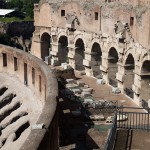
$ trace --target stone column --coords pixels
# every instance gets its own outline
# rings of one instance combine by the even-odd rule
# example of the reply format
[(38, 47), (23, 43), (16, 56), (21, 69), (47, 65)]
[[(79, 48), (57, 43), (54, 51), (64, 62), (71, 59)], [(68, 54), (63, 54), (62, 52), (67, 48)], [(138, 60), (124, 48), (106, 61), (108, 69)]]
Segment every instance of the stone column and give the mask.
[(85, 51), (85, 59), (83, 60), (83, 64), (85, 67), (85, 72), (87, 76), (93, 76), (93, 72), (91, 68), (91, 52), (90, 48), (87, 48)]
[(40, 37), (40, 33), (33, 33), (33, 37), (32, 42), (31, 49), (30, 53), (33, 55), (34, 55), (40, 59), (41, 59), (41, 44)]
[(73, 44), (69, 44), (71, 45), (68, 45), (68, 53), (69, 65), (73, 68), (75, 69), (75, 58), (74, 60), (75, 52), (75, 48)]
[(58, 62), (58, 50), (59, 44), (55, 42), (52, 42), (51, 45), (51, 49), (50, 54), (52, 57), (52, 61), (54, 62), (51, 62), (51, 65), (56, 65)]
[(100, 65), (100, 69), (102, 72), (103, 78), (106, 82), (108, 84), (109, 83), (108, 74), (108, 58), (107, 53), (103, 52), (102, 55), (102, 64)]
[(141, 100), (140, 96), (141, 82), (142, 80), (140, 75), (136, 73), (135, 72), (134, 83), (132, 86), (133, 92), (134, 90), (134, 101), (137, 105), (141, 106)]
[(120, 92), (124, 93), (124, 84), (123, 86), (124, 80), (125, 70), (125, 66), (123, 64), (119, 63), (118, 64), (118, 71), (116, 75), (116, 79), (118, 80), (118, 88), (122, 91)]

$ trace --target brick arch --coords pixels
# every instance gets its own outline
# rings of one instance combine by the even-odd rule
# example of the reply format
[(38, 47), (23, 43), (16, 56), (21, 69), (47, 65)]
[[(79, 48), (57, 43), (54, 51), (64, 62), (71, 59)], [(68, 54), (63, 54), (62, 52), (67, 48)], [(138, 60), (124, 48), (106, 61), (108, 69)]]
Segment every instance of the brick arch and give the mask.
[(143, 71), (143, 66), (144, 68), (146, 64), (150, 64), (150, 59), (147, 57), (149, 56), (145, 57), (141, 63), (140, 68), (140, 73), (144, 72)]
[(77, 34), (74, 39), (74, 47), (78, 39), (82, 39), (82, 40), (84, 44), (84, 48), (86, 45), (86, 44), (84, 40), (84, 38), (82, 34)]
[(69, 43), (69, 39), (66, 32), (64, 31), (62, 31), (58, 33), (57, 40), (57, 44), (59, 41), (59, 40), (62, 36), (66, 36), (68, 40), (68, 44)]
[(59, 36), (58, 43), (58, 55), (57, 53), (58, 60), (58, 64), (61, 65), (61, 63), (68, 63), (68, 37), (62, 34), (59, 34), (62, 36)]
[(118, 72), (118, 65), (117, 64), (119, 60), (119, 54), (117, 50), (113, 45), (112, 47), (110, 47), (107, 53), (108, 61), (108, 76), (109, 84), (114, 87), (118, 86), (117, 85), (116, 73)]
[(85, 58), (85, 44), (82, 38), (81, 39), (79, 35), (74, 44), (75, 48), (75, 53), (74, 57), (75, 63), (75, 69), (79, 71), (85, 70), (85, 66), (83, 65), (83, 61)]
[(124, 80), (127, 81), (123, 83), (124, 93), (128, 96), (133, 99), (134, 97), (134, 92), (132, 88), (132, 87), (134, 83), (135, 74), (134, 73), (135, 65), (135, 61), (134, 54), (132, 52), (128, 51), (125, 56), (124, 59), (124, 63), (123, 61), (125, 68), (124, 66), (125, 71), (124, 69), (124, 75), (125, 73)]
[(147, 101), (150, 99), (149, 90), (150, 92), (150, 60), (149, 56), (145, 56), (140, 65), (140, 71), (139, 69), (140, 79), (141, 79), (140, 82), (140, 99), (144, 99), (142, 100)]
[(91, 42), (90, 44), (91, 46), (90, 45), (90, 49), (91, 51), (94, 43), (98, 43), (99, 44), (101, 49), (102, 49), (101, 44), (99, 39), (94, 38)]
[(41, 29), (40, 32), (40, 38), (41, 40), (41, 36), (45, 33), (49, 34), (50, 35), (51, 35), (50, 30), (45, 29)]
[(115, 48), (118, 54), (119, 57), (119, 49), (118, 51), (119, 47), (114, 43), (113, 42), (110, 46), (109, 44), (105, 52), (107, 53), (107, 56), (109, 56), (109, 53), (111, 48)]
[(102, 65), (102, 50), (100, 45), (99, 42), (94, 42), (92, 45), (91, 50), (90, 48), (91, 52), (91, 65), (90, 66), (92, 70), (93, 74), (93, 76), (97, 77), (101, 74), (100, 67), (101, 63)]
[(136, 63), (135, 59), (136, 61), (135, 56), (135, 55), (132, 51), (128, 51), (123, 57), (123, 65), (125, 65), (129, 55), (133, 55), (132, 56), (134, 60), (134, 63)]
[(50, 48), (51, 38), (50, 34), (49, 34), (46, 32), (44, 32), (41, 36), (40, 38), (41, 44), (40, 44), (41, 58), (44, 62), (45, 60), (45, 58), (49, 56), (49, 52)]

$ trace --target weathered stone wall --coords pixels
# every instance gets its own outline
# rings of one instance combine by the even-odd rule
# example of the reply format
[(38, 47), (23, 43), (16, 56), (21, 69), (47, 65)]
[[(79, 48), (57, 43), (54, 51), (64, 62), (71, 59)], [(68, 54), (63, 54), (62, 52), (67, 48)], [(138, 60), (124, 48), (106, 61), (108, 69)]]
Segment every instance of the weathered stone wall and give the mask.
[[(38, 129), (31, 129), (31, 131), (27, 139), (24, 139), (23, 143), (24, 143), (21, 148), (21, 150), (28, 150), (41, 148), (40, 145), (44, 141), (47, 146), (47, 147), (42, 148), (46, 150), (51, 149), (58, 149), (58, 137), (57, 130), (58, 126), (57, 119), (57, 112), (55, 115), (57, 103), (56, 99), (58, 92), (57, 80), (52, 72), (46, 64), (34, 56), (31, 55), (20, 50), (2, 45), (0, 45), (0, 71), (8, 73), (14, 75), (19, 78), (20, 81), (33, 91), (34, 94), (41, 100), (42, 106), (42, 112), (36, 123), (37, 125), (40, 124), (44, 124), (44, 128)], [(14, 58), (18, 59), (17, 60), (17, 69), (15, 69)], [(27, 75), (25, 78), (25, 69), (24, 64), (26, 64), (27, 68)], [(34, 67), (35, 73), (33, 78), (33, 73), (32, 71)], [(6, 62), (8, 63), (4, 63), (4, 61)], [(6, 57), (3, 56), (5, 55)], [(3, 65), (6, 64), (8, 65)], [(55, 131), (55, 136), (54, 134)]]
[[(41, 40), (42, 35), (49, 34), (50, 45), (48, 50), (50, 55), (51, 53), (51, 58), (59, 62), (60, 60), (58, 56), (58, 50), (60, 47), (59, 39), (63, 37), (67, 37), (68, 43), (68, 51), (67, 60), (69, 60), (69, 63), (75, 70), (77, 65), (81, 65), (78, 67), (85, 71), (86, 75), (92, 76), (95, 74), (93, 68), (99, 68), (98, 72), (102, 72), (101, 73), (108, 84), (110, 77), (117, 81), (117, 85), (121, 90), (124, 94), (125, 87), (126, 88), (132, 89), (134, 94), (134, 101), (139, 105), (141, 105), (141, 99), (143, 98), (147, 100), (150, 99), (148, 92), (147, 92), (146, 96), (142, 97), (141, 91), (146, 88), (150, 88), (149, 86), (143, 86), (142, 81), (144, 76), (148, 76), (150, 71), (142, 73), (143, 63), (147, 60), (150, 64), (150, 56), (149, 52), (150, 44), (150, 27), (149, 29), (150, 21), (149, 17), (150, 15), (150, 7), (148, 1), (128, 1), (130, 0), (122, 1), (107, 1), (107, 2), (98, 0), (92, 1), (81, 1), (77, 0), (71, 1), (48, 1), (42, 0), (39, 5), (35, 3), (34, 12), (34, 20), (35, 30), (33, 35), (31, 51), (32, 54), (40, 58), (46, 49), (42, 49), (42, 45), (47, 42)], [(99, 58), (101, 59), (101, 63), (97, 64), (93, 60), (93, 55), (96, 51), (92, 48), (94, 44), (98, 44), (100, 48), (96, 47), (98, 52), (103, 54)], [(81, 58), (84, 60), (79, 63), (76, 58), (77, 54), (77, 50), (80, 48), (83, 57)], [(117, 57), (118, 61), (113, 64), (116, 68), (114, 70), (108, 60), (113, 60)], [(110, 55), (110, 50), (113, 48), (117, 56)], [(83, 43), (81, 46), (81, 43), (77, 44), (79, 39)], [(125, 71), (128, 66), (130, 71)], [(142, 2), (148, 3), (144, 6)], [(95, 67), (90, 67), (94, 63)], [(126, 82), (128, 76), (129, 78), (128, 82)], [(132, 65), (134, 69), (130, 68)], [(146, 80), (144, 77), (144, 82)], [(113, 73), (113, 76), (110, 74)], [(132, 54), (132, 58), (130, 57)]]

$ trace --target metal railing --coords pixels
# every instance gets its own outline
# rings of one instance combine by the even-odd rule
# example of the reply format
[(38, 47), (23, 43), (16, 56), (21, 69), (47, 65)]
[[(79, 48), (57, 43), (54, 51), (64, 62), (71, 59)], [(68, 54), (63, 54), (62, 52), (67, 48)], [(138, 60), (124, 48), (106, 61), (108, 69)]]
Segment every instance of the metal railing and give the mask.
[[(144, 108), (128, 107), (123, 107), (123, 111), (122, 112), (120, 111), (117, 112), (117, 126), (118, 128), (135, 129), (146, 130), (150, 130), (150, 113), (149, 108)], [(144, 111), (147, 110), (147, 112)]]
[[(120, 109), (118, 108), (115, 114), (112, 127), (110, 131), (105, 145), (104, 150), (113, 150), (114, 148), (116, 137), (117, 129), (120, 128), (132, 130), (133, 129), (146, 130), (150, 130), (150, 110), (149, 108), (144, 108), (130, 107), (121, 107)], [(145, 112), (146, 109), (149, 111), (147, 112)]]
[(113, 150), (115, 142), (117, 130), (117, 113), (116, 113), (114, 118), (112, 127), (109, 133), (109, 135), (106, 141), (106, 143), (104, 149), (105, 150)]

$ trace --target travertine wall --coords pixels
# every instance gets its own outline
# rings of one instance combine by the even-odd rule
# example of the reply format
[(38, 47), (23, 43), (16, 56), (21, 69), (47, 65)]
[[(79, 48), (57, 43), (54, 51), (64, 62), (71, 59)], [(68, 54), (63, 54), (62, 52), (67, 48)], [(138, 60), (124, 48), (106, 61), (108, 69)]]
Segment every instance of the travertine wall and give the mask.
[[(22, 145), (20, 149), (22, 150), (41, 149), (49, 150), (52, 149), (58, 149), (58, 130), (57, 115), (56, 111), (57, 103), (56, 99), (58, 92), (57, 80), (52, 72), (49, 68), (44, 62), (32, 55), (11, 47), (0, 45), (0, 73), (4, 72), (9, 74), (18, 78), (19, 81), (32, 91), (34, 95), (36, 95), (40, 101), (41, 105), (42, 103), (42, 110), (40, 114), (37, 119), (36, 125), (43, 124), (44, 124), (44, 128), (43, 128), (31, 129), (30, 133), (27, 138), (22, 141)], [(37, 102), (35, 101), (36, 104), (39, 103), (37, 99)], [(17, 85), (16, 88), (20, 88)], [(14, 59), (14, 57), (16, 61), (17, 60), (15, 63)], [(33, 68), (34, 70), (34, 76), (33, 73)], [(45, 147), (43, 147), (43, 142), (44, 144)], [(28, 93), (25, 94), (28, 95)], [(55, 135), (54, 133), (55, 130)]]
[[(92, 56), (95, 50), (91, 49), (95, 43), (101, 47), (96, 49), (102, 53), (101, 59), (102, 61), (94, 68), (98, 68), (98, 72), (103, 74), (103, 78), (108, 84), (111, 76), (117, 83), (117, 85), (124, 93), (126, 88), (132, 89), (134, 97), (133, 98), (135, 102), (139, 105), (141, 105), (141, 99), (144, 98), (147, 102), (150, 98), (148, 93), (143, 98), (141, 91), (145, 89), (149, 89), (149, 86), (143, 86), (143, 81), (145, 81), (145, 76), (149, 79), (149, 72), (142, 73), (142, 68), (143, 64), (147, 59), (150, 64), (149, 58), (150, 38), (150, 10), (149, 1), (131, 1), (127, 0), (122, 2), (123, 1), (108, 1), (106, 2), (102, 0), (88, 1), (80, 1), (76, 0), (72, 1), (49, 1), (41, 0), (40, 4), (35, 4), (34, 12), (35, 16), (35, 30), (33, 35), (32, 46), (32, 54), (40, 58), (42, 51), (44, 51), (41, 47), (42, 43), (41, 40), (41, 36), (47, 32), (50, 36), (51, 42), (49, 51), (53, 59), (57, 60), (61, 57), (58, 58), (59, 40), (62, 36), (66, 36), (68, 40), (68, 57), (69, 63), (74, 69), (79, 64), (76, 60), (77, 49), (76, 44), (79, 39), (83, 41), (84, 45), (84, 57), (83, 61), (80, 66), (85, 71), (87, 75), (91, 76), (95, 75), (93, 67), (91, 67), (93, 63), (96, 64), (93, 60)], [(114, 48), (118, 56), (118, 62), (114, 63), (112, 68), (108, 60), (114, 60), (114, 56), (110, 56), (109, 53), (111, 48)], [(129, 62), (128, 64), (126, 61), (130, 55), (134, 56), (133, 57), (134, 65), (134, 69), (130, 69), (133, 64)], [(126, 82), (127, 75), (132, 82)], [(130, 71), (126, 71), (126, 67), (129, 67)], [(148, 3), (143, 5), (143, 2)], [(44, 17), (48, 18), (45, 21)], [(111, 72), (114, 72), (112, 77)], [(117, 69), (113, 69), (114, 66)]]

